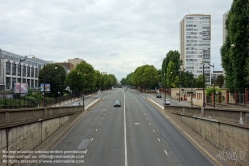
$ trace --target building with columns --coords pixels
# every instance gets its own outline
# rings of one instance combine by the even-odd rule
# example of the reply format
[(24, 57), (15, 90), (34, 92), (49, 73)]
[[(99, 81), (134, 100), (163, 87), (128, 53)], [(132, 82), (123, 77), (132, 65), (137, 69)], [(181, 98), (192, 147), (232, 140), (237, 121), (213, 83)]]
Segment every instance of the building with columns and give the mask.
[(28, 57), (22, 56), (5, 51), (0, 49), (0, 62), (1, 66), (0, 71), (0, 91), (9, 90), (13, 90), (14, 88), (15, 83), (28, 83), (28, 87), (31, 88), (37, 88), (39, 87), (38, 82), (38, 75), (39, 71), (44, 65), (52, 63), (41, 59), (34, 57)]

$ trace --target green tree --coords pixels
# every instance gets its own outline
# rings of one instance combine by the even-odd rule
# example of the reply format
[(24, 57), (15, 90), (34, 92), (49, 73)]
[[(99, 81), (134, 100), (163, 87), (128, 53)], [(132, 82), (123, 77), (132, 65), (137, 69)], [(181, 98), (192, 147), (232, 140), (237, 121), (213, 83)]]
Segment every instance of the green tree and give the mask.
[[(174, 87), (176, 83), (175, 80), (176, 76), (179, 76), (180, 74), (180, 66), (182, 65), (182, 61), (180, 59), (180, 53), (177, 51), (172, 51), (172, 50), (168, 52), (162, 63), (162, 68), (161, 81), (164, 88), (165, 88), (165, 80), (166, 82), (166, 86), (169, 87), (173, 87), (174, 84)], [(166, 77), (165, 75), (166, 73)]]
[(122, 78), (120, 82), (122, 85), (126, 85), (126, 79), (124, 78)]
[(249, 35), (249, 15), (248, 0), (234, 0), (232, 4), (231, 8), (228, 14), (228, 18), (226, 22), (227, 35), (226, 40), (224, 44), (221, 48), (221, 53), (222, 65), (226, 73), (225, 82), (226, 86), (230, 92), (235, 91), (244, 91), (244, 88), (248, 87), (249, 73)]
[[(61, 85), (61, 90), (63, 94), (63, 91), (66, 87), (65, 81), (66, 77), (66, 72), (63, 67), (57, 64), (48, 64), (40, 70), (38, 78), (39, 78), (39, 84), (42, 83), (44, 83), (44, 77), (45, 79), (45, 83), (49, 83), (50, 85), (50, 95), (51, 97), (55, 97), (59, 96), (58, 92), (60, 92), (60, 87)], [(45, 74), (45, 78), (44, 76)]]
[(84, 91), (92, 89), (95, 89), (96, 81), (97, 79), (96, 78), (95, 71), (91, 64), (86, 63), (88, 62), (83, 61), (76, 65), (76, 66), (75, 70), (81, 73), (82, 75), (82, 84)]
[(157, 69), (152, 65), (144, 65), (137, 68), (132, 75), (132, 81), (134, 81), (135, 85), (141, 88), (142, 89), (151, 88), (155, 86), (158, 83), (159, 77)]
[(221, 93), (222, 91), (218, 88), (214, 87), (210, 87), (206, 89), (206, 96), (211, 96), (214, 91), (215, 95), (217, 93)]
[[(203, 88), (203, 75), (199, 75), (197, 79), (196, 80), (196, 87), (199, 88)], [(204, 75), (204, 80), (206, 80), (205, 76)], [(205, 86), (204, 87), (205, 89)]]
[(101, 73), (97, 70), (95, 70), (96, 84), (95, 85), (97, 89), (100, 89), (101, 87), (102, 77)]
[(79, 72), (81, 71), (75, 70), (72, 71), (67, 75), (66, 80), (66, 84), (69, 85), (69, 86), (73, 93), (81, 92), (83, 89), (82, 83), (83, 81), (82, 73)]
[(224, 83), (224, 76), (223, 75), (219, 75), (216, 79), (215, 81), (215, 85), (221, 87), (219, 88), (223, 87)]
[(126, 76), (126, 85), (136, 86), (134, 85), (136, 85), (134, 79), (133, 78), (134, 72), (130, 73)]

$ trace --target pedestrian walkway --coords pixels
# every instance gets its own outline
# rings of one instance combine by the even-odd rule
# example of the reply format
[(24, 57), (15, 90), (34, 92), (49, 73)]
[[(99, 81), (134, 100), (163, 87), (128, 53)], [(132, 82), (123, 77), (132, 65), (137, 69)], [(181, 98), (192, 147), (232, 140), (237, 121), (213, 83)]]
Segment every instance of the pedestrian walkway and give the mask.
[[(166, 94), (166, 98), (171, 100), (172, 102), (177, 103), (184, 106), (191, 106), (191, 103), (185, 100), (181, 100), (179, 103), (179, 100), (175, 99), (172, 99), (170, 95)], [(161, 95), (164, 100), (165, 94), (166, 93), (161, 92)]]

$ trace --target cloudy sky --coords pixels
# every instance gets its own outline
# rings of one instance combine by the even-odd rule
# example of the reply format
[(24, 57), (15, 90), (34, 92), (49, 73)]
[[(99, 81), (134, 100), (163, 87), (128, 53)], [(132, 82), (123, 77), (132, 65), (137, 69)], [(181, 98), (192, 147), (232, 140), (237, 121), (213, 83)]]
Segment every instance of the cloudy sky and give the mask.
[(157, 69), (161, 68), (162, 61), (168, 51), (173, 50), (179, 50), (179, 23), (186, 14), (211, 14), (212, 23), (211, 30), (212, 35), (211, 48), (211, 62), (215, 64), (215, 70), (221, 70), (220, 49), (222, 42), (222, 15), (231, 8), (232, 0), (153, 0), (51, 0), (0, 0), (0, 49), (20, 55), (30, 55), (30, 44), (31, 46), (31, 54), (41, 59), (50, 60), (57, 62), (61, 62), (74, 58), (82, 58), (92, 65), (95, 69), (101, 72), (107, 72), (116, 76), (119, 80), (135, 70), (139, 66), (146, 64), (154, 65)]

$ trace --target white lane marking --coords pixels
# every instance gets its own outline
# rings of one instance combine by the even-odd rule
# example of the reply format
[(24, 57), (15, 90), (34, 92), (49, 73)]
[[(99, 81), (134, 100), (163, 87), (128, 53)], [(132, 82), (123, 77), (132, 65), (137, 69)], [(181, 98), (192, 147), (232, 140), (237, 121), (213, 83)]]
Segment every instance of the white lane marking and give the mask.
[(136, 125), (141, 125), (138, 123), (133, 123)]
[(168, 154), (166, 150), (165, 149), (164, 151), (166, 154), (167, 156)]
[(90, 140), (93, 141), (93, 138)]
[(102, 119), (103, 121), (103, 116)]
[(105, 116), (105, 113), (104, 114)]
[(98, 129), (95, 130), (98, 131)]
[(125, 154), (125, 166), (128, 166), (127, 149), (127, 139), (126, 136), (127, 138), (126, 133), (126, 121), (125, 106), (125, 94), (122, 92), (124, 95), (124, 140)]
[(147, 118), (146, 118), (147, 120), (149, 119)]
[(155, 132), (154, 128), (153, 131), (154, 132)]
[(144, 114), (145, 116), (145, 113)]
[(160, 141), (159, 137), (158, 140), (159, 141)]
[(152, 124), (150, 123), (149, 123), (150, 125)]
[(100, 121), (99, 126), (101, 123)]

